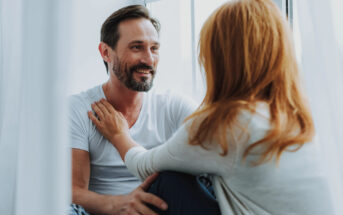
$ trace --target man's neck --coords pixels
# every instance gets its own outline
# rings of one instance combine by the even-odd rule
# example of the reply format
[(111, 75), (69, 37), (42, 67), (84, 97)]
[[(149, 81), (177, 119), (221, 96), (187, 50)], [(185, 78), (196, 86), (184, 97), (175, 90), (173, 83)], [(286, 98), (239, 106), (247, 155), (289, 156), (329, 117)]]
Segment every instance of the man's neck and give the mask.
[(141, 92), (134, 91), (129, 89), (121, 83), (115, 82), (114, 84), (114, 82), (110, 80), (104, 84), (103, 85), (103, 90), (107, 100), (114, 108), (122, 113), (130, 123), (130, 121), (133, 125), (139, 115), (140, 110), (142, 106), (143, 98), (143, 93)]

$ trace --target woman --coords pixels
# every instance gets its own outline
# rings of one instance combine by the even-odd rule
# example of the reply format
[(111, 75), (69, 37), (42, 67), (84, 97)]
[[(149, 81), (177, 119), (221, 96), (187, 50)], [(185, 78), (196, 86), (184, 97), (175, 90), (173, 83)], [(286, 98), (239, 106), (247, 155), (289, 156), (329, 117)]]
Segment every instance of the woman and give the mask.
[(222, 214), (290, 214), (313, 215), (332, 214), (327, 185), (323, 172), (321, 171), (315, 145), (311, 142), (314, 135), (314, 127), (310, 112), (300, 88), (299, 76), (290, 29), (277, 7), (271, 0), (243, 0), (239, 1), (229, 1), (216, 10), (205, 23), (201, 31), (199, 45), (199, 61), (205, 72), (207, 87), (206, 95), (199, 109), (189, 117), (181, 128), (163, 145), (147, 151), (135, 143), (130, 137), (127, 124), (123, 116), (104, 100), (94, 104), (96, 112), (102, 118), (98, 119), (90, 112), (89, 116), (98, 129), (117, 149), (128, 168), (135, 175), (143, 179), (157, 171), (170, 170), (194, 174), (207, 173), (212, 176), (214, 191)]

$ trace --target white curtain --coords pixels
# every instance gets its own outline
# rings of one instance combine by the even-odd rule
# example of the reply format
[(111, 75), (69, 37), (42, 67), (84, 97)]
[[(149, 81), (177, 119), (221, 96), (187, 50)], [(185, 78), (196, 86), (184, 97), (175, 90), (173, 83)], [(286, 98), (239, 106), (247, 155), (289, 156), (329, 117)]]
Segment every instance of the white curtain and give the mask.
[[(91, 5), (98, 4), (111, 4), (111, 13), (118, 8), (131, 4), (143, 4), (158, 1), (156, 0), (104, 0), (104, 2), (88, 1), (50, 0), (0, 0), (0, 215), (57, 215), (66, 214), (71, 200), (70, 161), (70, 150), (68, 146), (66, 131), (67, 127), (66, 112), (66, 97), (72, 87), (72, 83), (82, 82), (82, 76), (87, 76), (84, 69), (75, 80), (70, 77), (75, 77), (72, 64), (75, 49), (83, 51), (85, 43), (77, 47), (77, 42), (90, 33), (93, 29), (80, 33), (79, 30), (87, 26), (88, 21), (85, 16), (80, 18), (80, 22), (74, 22), (78, 15), (83, 14), (78, 7), (78, 3)], [(85, 63), (85, 59), (77, 63), (81, 65)], [(98, 39), (91, 42), (98, 43)], [(96, 48), (92, 51), (97, 52)], [(101, 24), (96, 27), (100, 28)]]
[(65, 214), (70, 200), (70, 156), (67, 145), (65, 130), (66, 126), (65, 115), (66, 108), (65, 99), (65, 93), (68, 77), (69, 32), (70, 4), (69, 0), (0, 0), (0, 215), (7, 215), (58, 215)]
[[(315, 121), (317, 133), (323, 154), (323, 163), (329, 177), (332, 191), (332, 197), (334, 201), (337, 215), (343, 214), (343, 185), (343, 121), (343, 52), (341, 40), (343, 38), (338, 36), (338, 32), (342, 32), (343, 25), (336, 20), (335, 13), (343, 10), (343, 4), (334, 4), (337, 0), (297, 0), (296, 3), (299, 25), (302, 51), (302, 70), (304, 74), (304, 79), (306, 83), (307, 93), (309, 96)], [(341, 7), (340, 10), (332, 6)]]

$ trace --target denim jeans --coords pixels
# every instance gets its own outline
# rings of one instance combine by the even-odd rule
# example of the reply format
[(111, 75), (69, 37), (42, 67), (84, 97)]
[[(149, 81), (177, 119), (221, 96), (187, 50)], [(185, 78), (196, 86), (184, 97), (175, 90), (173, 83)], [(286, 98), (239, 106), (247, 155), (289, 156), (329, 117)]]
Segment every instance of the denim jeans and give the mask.
[(89, 215), (91, 214), (87, 213), (83, 207), (79, 205), (73, 204), (71, 204), (68, 215)]
[[(148, 206), (160, 215), (221, 215), (220, 210), (213, 191), (211, 183), (205, 176), (195, 176), (177, 172), (165, 171), (167, 172), (161, 172), (157, 178), (147, 191), (157, 196), (158, 196), (165, 201), (168, 205), (167, 211), (162, 211), (151, 205)], [(91, 215), (86, 212), (82, 206), (72, 204), (71, 206), (69, 215)]]
[(177, 172), (166, 171), (159, 174), (158, 178), (154, 182), (149, 189), (148, 192), (152, 193), (158, 196), (162, 199), (167, 202), (168, 206), (168, 211), (162, 211), (152, 206), (149, 206), (153, 209), (160, 215), (220, 215), (220, 211), (219, 206), (215, 198), (212, 187), (210, 181), (203, 177), (199, 176), (195, 176)]

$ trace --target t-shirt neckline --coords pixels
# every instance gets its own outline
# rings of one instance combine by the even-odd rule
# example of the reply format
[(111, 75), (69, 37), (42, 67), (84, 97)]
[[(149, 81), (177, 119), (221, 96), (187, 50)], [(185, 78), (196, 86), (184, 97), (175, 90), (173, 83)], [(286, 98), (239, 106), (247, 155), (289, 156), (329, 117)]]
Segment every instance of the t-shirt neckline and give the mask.
[[(138, 117), (136, 121), (130, 129), (129, 129), (131, 133), (136, 127), (139, 127), (139, 124), (140, 126), (143, 116), (142, 116), (145, 112), (146, 114), (146, 101), (145, 103), (147, 93), (143, 93), (143, 97), (142, 106)], [(103, 84), (101, 84), (98, 89), (99, 89), (101, 97), (102, 98), (107, 99), (104, 93), (103, 88)]]

